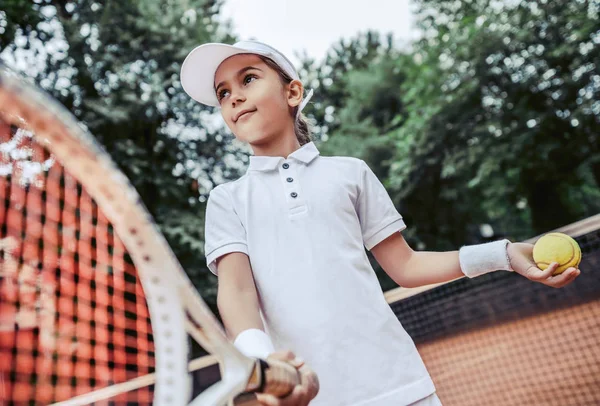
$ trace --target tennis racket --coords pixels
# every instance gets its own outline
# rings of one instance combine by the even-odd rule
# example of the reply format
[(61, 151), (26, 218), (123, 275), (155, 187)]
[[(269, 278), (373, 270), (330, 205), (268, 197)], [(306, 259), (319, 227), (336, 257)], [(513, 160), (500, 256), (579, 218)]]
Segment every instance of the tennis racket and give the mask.
[[(283, 362), (269, 362), (245, 357), (227, 339), (222, 326), (194, 288), (132, 186), (94, 139), (68, 111), (49, 96), (6, 67), (0, 65), (0, 360), (0, 403), (9, 405), (38, 404), (144, 404), (167, 405), (224, 405), (239, 394), (261, 391), (284, 397), (300, 382), (295, 367)], [(198, 360), (189, 360), (189, 339), (193, 339), (220, 361), (222, 379), (192, 400), (190, 371), (201, 367)]]

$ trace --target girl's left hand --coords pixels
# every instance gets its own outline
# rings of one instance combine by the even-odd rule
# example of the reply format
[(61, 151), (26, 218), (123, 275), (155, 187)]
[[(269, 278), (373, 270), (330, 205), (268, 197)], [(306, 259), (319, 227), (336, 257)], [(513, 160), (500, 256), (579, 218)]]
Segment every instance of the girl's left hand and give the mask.
[(566, 269), (563, 273), (556, 275), (552, 275), (559, 265), (558, 263), (552, 263), (547, 269), (543, 270), (538, 268), (533, 259), (533, 244), (523, 243), (508, 243), (507, 250), (511, 267), (516, 272), (531, 280), (556, 288), (564, 287), (574, 281), (580, 273), (579, 269), (572, 267)]

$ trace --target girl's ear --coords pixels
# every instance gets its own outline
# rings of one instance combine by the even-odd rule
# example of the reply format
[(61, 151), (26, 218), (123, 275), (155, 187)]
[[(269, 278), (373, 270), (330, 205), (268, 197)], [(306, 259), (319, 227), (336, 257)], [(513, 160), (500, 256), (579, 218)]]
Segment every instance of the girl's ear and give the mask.
[(303, 98), (304, 90), (302, 82), (298, 80), (292, 80), (288, 85), (288, 105), (293, 108), (299, 106)]

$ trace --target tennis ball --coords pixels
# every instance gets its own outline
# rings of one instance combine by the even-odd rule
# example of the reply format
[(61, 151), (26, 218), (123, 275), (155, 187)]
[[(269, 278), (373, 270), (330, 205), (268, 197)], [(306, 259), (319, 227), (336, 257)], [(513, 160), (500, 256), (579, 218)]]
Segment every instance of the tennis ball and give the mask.
[(533, 258), (536, 264), (540, 269), (545, 270), (552, 262), (556, 262), (560, 265), (552, 275), (557, 275), (563, 272), (570, 267), (578, 267), (582, 256), (581, 250), (578, 244), (574, 239), (567, 235), (562, 233), (548, 233), (537, 240), (533, 248)]

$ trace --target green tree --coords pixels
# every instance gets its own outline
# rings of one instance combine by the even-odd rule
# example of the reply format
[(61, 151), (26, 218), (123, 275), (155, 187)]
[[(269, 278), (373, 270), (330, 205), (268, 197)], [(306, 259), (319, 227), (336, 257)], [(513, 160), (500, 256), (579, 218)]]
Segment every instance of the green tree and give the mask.
[(402, 109), (399, 88), (404, 79), (402, 68), (404, 55), (397, 50), (391, 35), (383, 36), (372, 31), (367, 31), (349, 39), (343, 39), (332, 45), (323, 62), (319, 64), (305, 57), (303, 64), (303, 76), (308, 76), (308, 86), (315, 88), (315, 96), (307, 112), (316, 122), (316, 139), (328, 141), (321, 145), (322, 154), (348, 155), (358, 157), (367, 161), (379, 176), (386, 178), (394, 142), (385, 134), (402, 123), (395, 118)]
[(396, 198), (405, 207), (417, 226), (415, 232), (427, 247), (454, 246), (463, 242), (481, 240), (477, 224), (490, 222), (502, 233), (517, 238), (528, 237), (598, 212), (599, 183), (595, 172), (598, 159), (598, 138), (596, 129), (600, 115), (600, 78), (595, 67), (599, 66), (599, 26), (598, 8), (590, 1), (530, 1), (514, 4), (491, 1), (451, 2), (425, 0), (420, 2), (419, 20), (425, 37), (415, 46), (414, 64), (405, 83), (406, 122), (394, 135), (397, 141), (396, 158), (389, 178)]
[(31, 1), (13, 0), (6, 0), (2, 5), (0, 9), (0, 50), (5, 48), (11, 44), (15, 37), (15, 35), (18, 31), (26, 36), (37, 30), (36, 28), (43, 18), (39, 14), (37, 5)]

